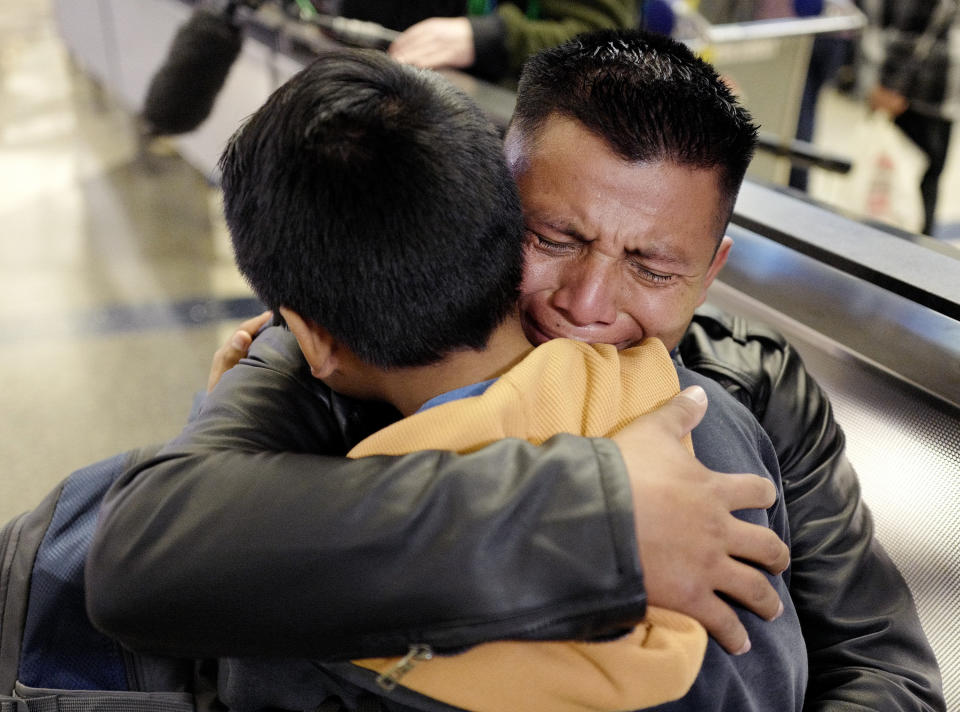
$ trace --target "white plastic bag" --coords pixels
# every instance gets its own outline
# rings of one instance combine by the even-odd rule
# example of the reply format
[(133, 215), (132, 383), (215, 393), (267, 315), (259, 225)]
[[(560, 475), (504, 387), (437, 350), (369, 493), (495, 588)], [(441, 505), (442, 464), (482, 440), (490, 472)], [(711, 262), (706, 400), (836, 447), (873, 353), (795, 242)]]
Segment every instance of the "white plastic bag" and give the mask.
[(882, 222), (913, 232), (921, 231), (923, 223), (923, 206), (919, 187), (928, 159), (893, 122), (884, 112), (865, 112), (861, 110), (854, 125), (850, 128), (845, 147), (840, 149), (853, 160), (853, 169), (846, 175), (823, 176), (818, 191), (826, 201), (836, 205), (856, 217)]

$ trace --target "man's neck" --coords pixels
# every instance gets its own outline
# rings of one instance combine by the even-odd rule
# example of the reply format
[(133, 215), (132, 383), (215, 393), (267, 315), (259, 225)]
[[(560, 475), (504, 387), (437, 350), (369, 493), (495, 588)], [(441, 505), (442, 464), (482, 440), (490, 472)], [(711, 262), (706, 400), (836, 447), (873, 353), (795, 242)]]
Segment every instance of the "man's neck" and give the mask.
[(415, 412), (426, 402), (436, 396), (461, 387), (500, 376), (525, 357), (533, 348), (527, 340), (516, 316), (511, 315), (492, 332), (486, 347), (482, 350), (465, 350), (450, 353), (439, 362), (428, 366), (399, 369), (383, 372), (381, 376), (383, 398), (393, 404), (405, 417)]

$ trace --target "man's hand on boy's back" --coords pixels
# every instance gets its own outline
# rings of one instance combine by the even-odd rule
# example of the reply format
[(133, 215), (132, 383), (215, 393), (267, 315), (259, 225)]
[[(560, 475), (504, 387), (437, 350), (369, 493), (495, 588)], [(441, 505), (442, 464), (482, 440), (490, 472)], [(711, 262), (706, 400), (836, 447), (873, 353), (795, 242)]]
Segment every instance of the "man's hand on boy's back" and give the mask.
[(633, 489), (635, 526), (648, 604), (680, 611), (698, 620), (725, 649), (734, 654), (748, 652), (750, 643), (745, 629), (731, 606), (717, 595), (723, 593), (765, 619), (775, 619), (782, 611), (782, 601), (760, 570), (740, 560), (751, 561), (777, 575), (789, 564), (789, 548), (768, 528), (742, 521), (730, 514), (738, 509), (767, 508), (775, 503), (776, 489), (769, 479), (751, 474), (723, 474), (712, 471), (696, 460), (682, 444), (682, 438), (700, 422), (708, 406), (703, 390), (697, 386), (687, 389), (659, 409), (640, 418), (613, 437), (621, 451)]
[[(697, 619), (718, 642), (732, 654), (749, 651), (748, 634), (733, 609), (717, 595), (720, 591), (767, 620), (775, 618), (783, 608), (779, 597), (759, 570), (741, 561), (752, 561), (774, 574), (782, 572), (789, 564), (789, 549), (770, 529), (734, 518), (732, 511), (773, 506), (776, 490), (768, 479), (752, 474), (723, 474), (711, 471), (693, 457), (681, 441), (701, 420), (707, 408), (706, 396), (698, 386), (687, 389), (659, 409), (638, 419), (614, 437), (624, 459), (633, 492), (636, 533), (648, 603), (679, 611)], [(244, 322), (216, 352), (211, 367), (208, 390), (212, 390), (223, 374), (245, 357), (253, 336), (269, 320), (270, 311)]]

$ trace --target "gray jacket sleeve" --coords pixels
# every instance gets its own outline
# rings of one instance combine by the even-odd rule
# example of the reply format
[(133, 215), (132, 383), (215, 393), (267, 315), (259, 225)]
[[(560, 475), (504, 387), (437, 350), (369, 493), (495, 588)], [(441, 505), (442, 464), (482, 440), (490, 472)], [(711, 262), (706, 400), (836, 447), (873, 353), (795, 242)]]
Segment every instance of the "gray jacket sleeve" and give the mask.
[(560, 435), (539, 448), (520, 441), (504, 441), (467, 457), (437, 451), (346, 461), (342, 456), (351, 445), (395, 416), (376, 406), (341, 399), (311, 378), (290, 335), (276, 328), (257, 338), (250, 358), (225, 376), (192, 424), (156, 456), (130, 469), (108, 494), (87, 563), (88, 612), (96, 625), (135, 650), (189, 657), (271, 655), (335, 659), (404, 653), (413, 642), (447, 652), (495, 638), (591, 638), (613, 632), (645, 615), (645, 597), (636, 549), (629, 484), (619, 452), (611, 442)]
[(473, 33), (476, 59), (471, 71), (481, 77), (490, 80), (519, 77), (524, 60), (538, 51), (558, 45), (582, 33), (605, 28), (628, 28), (636, 25), (636, 0), (539, 0), (537, 17), (527, 17), (526, 10), (532, 3), (519, 0), (515, 2), (499, 2), (494, 13), (469, 17)]

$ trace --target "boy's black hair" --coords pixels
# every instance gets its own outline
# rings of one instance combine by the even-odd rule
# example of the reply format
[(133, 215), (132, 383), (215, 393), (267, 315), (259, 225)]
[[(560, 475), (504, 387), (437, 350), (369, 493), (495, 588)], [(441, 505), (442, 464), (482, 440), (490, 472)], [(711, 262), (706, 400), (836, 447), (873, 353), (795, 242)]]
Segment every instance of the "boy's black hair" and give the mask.
[(429, 365), (454, 349), (483, 348), (492, 330), (514, 306), (522, 273), (522, 218), (515, 186), (505, 164), (500, 136), (475, 105), (439, 75), (398, 64), (381, 52), (335, 49), (324, 54), (276, 91), (231, 139), (220, 161), (225, 211), (238, 266), (260, 299), (271, 308), (286, 307), (326, 329), (366, 363), (384, 368)]
[(607, 142), (614, 152), (627, 161), (667, 161), (696, 168), (719, 169), (726, 215), (722, 216), (725, 227), (755, 147), (757, 130), (749, 114), (738, 102), (711, 66), (693, 55), (685, 45), (661, 35), (635, 30), (602, 30), (578, 36), (559, 46), (538, 53), (526, 62), (520, 80), (512, 125), (520, 130), (527, 141), (535, 141), (538, 131), (552, 114), (575, 119)]

